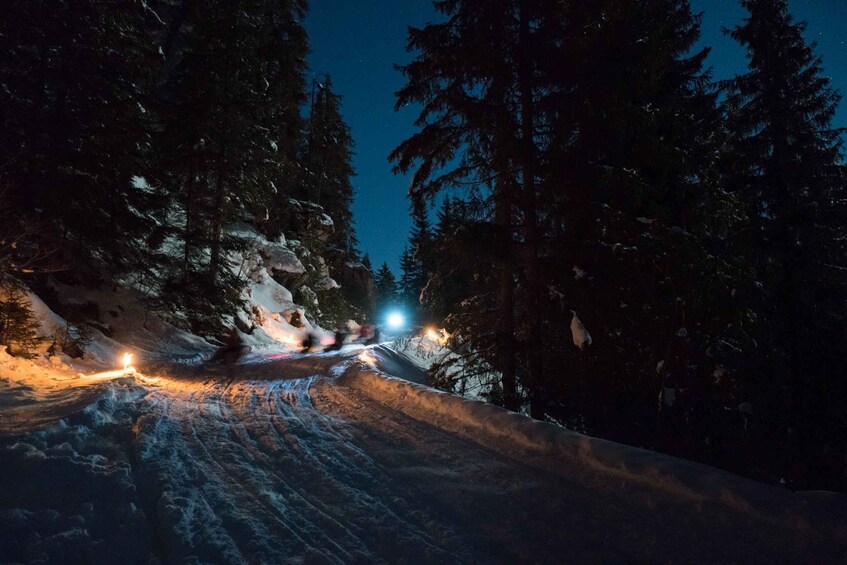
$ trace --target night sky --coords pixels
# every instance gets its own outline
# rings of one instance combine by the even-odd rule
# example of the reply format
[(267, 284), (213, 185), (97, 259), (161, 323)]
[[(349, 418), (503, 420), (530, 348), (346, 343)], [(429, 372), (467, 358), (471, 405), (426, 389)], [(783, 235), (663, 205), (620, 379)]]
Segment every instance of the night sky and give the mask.
[[(428, 0), (312, 0), (310, 12), (305, 22), (311, 45), (310, 65), (313, 76), (332, 75), (335, 91), (343, 96), (343, 113), (357, 144), (354, 162), (358, 175), (353, 182), (356, 192), (353, 209), (361, 250), (369, 253), (375, 268), (386, 262), (399, 277), (399, 259), (407, 240), (410, 224), (406, 194), (409, 179), (393, 174), (386, 156), (396, 145), (414, 133), (415, 107), (394, 112), (395, 93), (403, 84), (403, 78), (393, 65), (407, 63), (413, 56), (405, 51), (407, 26), (419, 27), (440, 18)], [(847, 52), (843, 27), (847, 21), (847, 0), (793, 0), (790, 5), (795, 19), (808, 21), (807, 40), (819, 43), (817, 53), (823, 56), (825, 69), (832, 76), (834, 87), (847, 94)], [(713, 48), (709, 61), (718, 80), (744, 71), (745, 53), (733, 40), (722, 35), (721, 28), (734, 26), (744, 17), (745, 11), (733, 0), (691, 0), (692, 9), (703, 12), (702, 43)], [(847, 126), (847, 101), (843, 101), (835, 122), (836, 126)]]

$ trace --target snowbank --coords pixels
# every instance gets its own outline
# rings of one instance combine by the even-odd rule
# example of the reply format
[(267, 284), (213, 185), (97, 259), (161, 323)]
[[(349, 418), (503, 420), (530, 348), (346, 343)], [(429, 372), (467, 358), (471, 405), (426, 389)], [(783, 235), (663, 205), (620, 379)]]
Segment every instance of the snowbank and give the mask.
[(339, 381), (406, 415), (468, 438), (506, 455), (541, 466), (549, 470), (570, 475), (577, 473), (619, 481), (633, 487), (663, 491), (681, 500), (687, 500), (697, 505), (718, 504), (766, 521), (785, 521), (802, 530), (811, 529), (817, 520), (807, 515), (839, 517), (835, 531), (847, 538), (847, 501), (844, 496), (833, 493), (794, 493), (761, 484), (715, 468), (657, 453), (583, 435), (552, 424), (541, 422), (481, 401), (471, 400), (379, 373), (363, 363), (355, 363)]
[(48, 411), (53, 418), (63, 418), (50, 427), (26, 434), (0, 433), (0, 537), (0, 555), (14, 562), (144, 562), (153, 552), (152, 534), (149, 524), (139, 506), (132, 468), (131, 430), (138, 403), (146, 392), (129, 378), (96, 384), (86, 389), (79, 388), (53, 399)]
[[(284, 241), (269, 241), (250, 225), (238, 224), (229, 228), (230, 232), (248, 243), (248, 249), (242, 254), (234, 254), (237, 275), (247, 277), (248, 284), (243, 297), (246, 310), (239, 315), (244, 327), (251, 327), (252, 331), (243, 334), (244, 342), (257, 350), (268, 350), (281, 348), (298, 349), (308, 333), (317, 334), (322, 341), (328, 339), (332, 335), (307, 319), (303, 308), (294, 303), (291, 291), (275, 279), (281, 274), (302, 276), (306, 271), (302, 263)], [(296, 327), (290, 323), (293, 312), (299, 313), (303, 327)]]
[[(462, 357), (446, 346), (449, 336), (444, 329), (438, 330), (431, 328), (413, 337), (401, 338), (385, 346), (415, 365), (425, 374), (437, 363), (444, 363), (450, 365), (445, 368), (448, 375), (457, 376), (464, 371), (465, 363)], [(479, 373), (469, 377), (462, 381), (462, 391), (456, 391), (466, 398), (484, 400), (490, 391), (492, 381), (496, 380), (493, 371), (489, 373)], [(427, 379), (405, 378), (410, 381), (425, 384)], [(394, 375), (399, 375), (390, 369), (386, 370), (378, 365), (383, 372)]]

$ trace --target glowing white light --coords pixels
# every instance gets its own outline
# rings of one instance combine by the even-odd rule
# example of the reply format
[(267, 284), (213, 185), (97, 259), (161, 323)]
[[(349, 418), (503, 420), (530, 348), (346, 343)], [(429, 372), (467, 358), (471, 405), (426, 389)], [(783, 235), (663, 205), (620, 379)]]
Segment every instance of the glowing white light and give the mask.
[(133, 354), (129, 353), (125, 353), (123, 356), (123, 363), (124, 371), (128, 370), (130, 367), (131, 362), (133, 357)]
[(404, 316), (398, 312), (394, 312), (388, 315), (387, 322), (388, 326), (393, 329), (398, 329), (403, 327), (405, 322)]

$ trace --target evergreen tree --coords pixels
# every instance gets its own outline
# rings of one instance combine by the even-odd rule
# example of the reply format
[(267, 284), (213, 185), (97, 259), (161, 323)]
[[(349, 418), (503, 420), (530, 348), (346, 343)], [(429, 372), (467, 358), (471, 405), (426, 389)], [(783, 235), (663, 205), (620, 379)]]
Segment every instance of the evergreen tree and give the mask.
[(362, 264), (369, 272), (373, 273), (373, 270), (371, 262), (369, 255), (365, 253), (362, 260)]
[(166, 37), (168, 73), (160, 90), (157, 108), (162, 124), (158, 145), (163, 154), (156, 180), (168, 188), (181, 209), (175, 220), (176, 234), (184, 246), (181, 259), (171, 264), (164, 286), (165, 299), (190, 314), (189, 324), (196, 329), (219, 326), (221, 317), (238, 309), (241, 284), (229, 266), (227, 255), (237, 249), (237, 240), (227, 235), (225, 227), (236, 220), (253, 222), (273, 236), (282, 231), (278, 221), (287, 198), (278, 192), (295, 184), (296, 155), (301, 127), (299, 107), (304, 100), (306, 37), (299, 22), (306, 6), (297, 1), (257, 0), (244, 5), (218, 0), (201, 6), (185, 1), (181, 3)]
[(354, 195), (351, 179), (355, 174), (352, 164), (354, 143), (350, 131), (341, 114), (341, 97), (333, 92), (331, 79), (327, 74), (321, 82), (314, 81), (307, 135), (307, 147), (304, 159), (306, 198), (321, 205), (334, 222), (336, 229), (330, 242), (345, 251), (347, 255), (355, 258), (358, 241), (356, 237), (351, 210)]
[[(769, 448), (786, 441), (778, 433), (794, 435), (790, 443), (797, 451), (788, 456), (806, 460), (821, 456), (825, 444), (843, 450), (847, 422), (839, 415), (847, 398), (847, 388), (835, 378), (845, 360), (843, 348), (832, 345), (834, 336), (847, 334), (843, 207), (845, 188), (841, 165), (842, 131), (831, 126), (840, 97), (823, 74), (822, 59), (814, 54), (815, 45), (804, 42), (805, 24), (794, 22), (785, 0), (742, 0), (750, 16), (728, 33), (748, 51), (749, 71), (727, 82), (727, 109), (732, 137), (733, 162), (728, 179), (747, 207), (749, 256), (760, 286), (751, 290), (751, 303), (762, 319), (756, 335), (760, 346), (743, 394), (760, 406), (771, 433)], [(792, 480), (802, 480), (803, 470), (782, 471)]]
[(418, 287), (418, 283), (420, 276), (419, 264), (415, 261), (413, 250), (407, 245), (400, 257), (401, 277), (399, 283), (399, 291), (403, 302), (410, 307), (416, 309), (419, 305), (420, 288)]
[(382, 310), (389, 306), (397, 304), (398, 298), (398, 287), (395, 277), (386, 263), (383, 263), (382, 267), (378, 270), (374, 277), (374, 281), (376, 289), (377, 301), (376, 306), (378, 310)]
[(435, 237), (437, 239), (448, 237), (454, 232), (457, 227), (458, 221), (458, 214), (456, 208), (461, 202), (456, 198), (450, 199), (445, 197), (438, 212), (438, 222), (436, 226)]
[[(495, 261), (486, 266), (473, 262), (482, 271), (474, 274), (489, 281), (497, 290), (483, 289), (474, 312), (489, 312), (491, 317), (478, 315), (466, 319), (464, 336), (477, 362), (492, 366), (501, 373), (505, 405), (515, 411), (519, 406), (516, 378), (518, 353), (515, 336), (515, 255), (514, 231), (517, 196), (523, 188), (534, 186), (534, 172), (522, 177), (521, 166), (526, 165), (528, 144), (521, 143), (530, 128), (522, 130), (515, 115), (532, 116), (527, 105), (525, 71), (528, 62), (522, 55), (528, 43), (525, 33), (530, 27), (523, 9), (527, 3), (510, 0), (486, 1), (474, 0), (436, 1), (435, 7), (446, 16), (447, 21), (410, 30), (408, 48), (418, 52), (416, 60), (401, 68), (408, 82), (398, 93), (397, 108), (413, 102), (424, 106), (418, 121), (420, 131), (401, 144), (390, 156), (400, 173), (415, 169), (410, 190), (413, 202), (433, 197), (445, 188), (461, 185), (488, 192), (490, 214), (486, 221), (495, 226), (488, 235), (487, 244), (499, 250)], [(490, 260), (496, 255), (486, 251), (477, 255)], [(534, 202), (535, 194), (527, 194), (524, 202)], [(529, 252), (527, 261), (535, 263), (536, 257)], [(538, 371), (526, 371), (531, 379)], [(528, 226), (538, 218), (532, 218), (524, 224)]]
[[(661, 395), (668, 386), (695, 390), (715, 368), (702, 358), (704, 348), (723, 331), (727, 319), (715, 320), (710, 290), (724, 287), (723, 264), (707, 257), (712, 240), (720, 235), (707, 227), (707, 211), (717, 194), (713, 169), (719, 145), (720, 121), (708, 74), (702, 69), (707, 50), (691, 51), (699, 36), (699, 21), (685, 0), (652, 0), (636, 3), (619, 0), (605, 0), (550, 20), (542, 32), (561, 39), (563, 65), (552, 65), (550, 57), (541, 57), (540, 79), (550, 90), (550, 109), (541, 117), (554, 131), (541, 163), (545, 176), (541, 188), (549, 215), (546, 284), (551, 290), (547, 311), (548, 364), (573, 368), (570, 378), (544, 382), (557, 418), (572, 424), (577, 420), (591, 432), (634, 443), (668, 446), (657, 435), (680, 426), (663, 424)], [(595, 338), (587, 353), (571, 345), (573, 309)]]
[[(715, 96), (702, 65), (708, 51), (692, 51), (699, 37), (699, 21), (685, 0), (603, 0), (574, 10), (567, 4), (537, 0), (482, 2), (467, 1), (436, 3), (449, 20), (410, 32), (410, 47), (419, 51), (417, 60), (403, 68), (409, 82), (399, 94), (399, 103), (421, 102), (420, 131), (391, 154), (401, 172), (416, 167), (411, 189), (413, 197), (431, 196), (449, 186), (470, 186), (482, 196), (476, 219), (457, 230), (450, 246), (459, 265), (440, 264), (432, 290), (445, 289), (450, 268), (470, 283), (470, 294), (453, 310), (451, 323), (469, 350), (476, 351), (479, 372), (491, 367), (501, 375), (503, 403), (515, 410), (521, 392), (536, 417), (549, 415), (582, 429), (641, 444), (671, 445), (676, 450), (707, 441), (659, 437), (678, 426), (662, 413), (661, 393), (668, 385), (689, 389), (688, 406), (706, 406), (703, 421), (722, 410), (712, 399), (721, 391), (709, 384), (716, 361), (706, 355), (716, 341), (739, 344), (745, 337), (728, 290), (745, 269), (720, 255), (731, 246), (722, 241), (743, 216), (734, 198), (720, 190), (716, 168), (723, 136)], [(571, 345), (572, 308), (595, 335), (594, 345), (585, 352)], [(715, 307), (714, 292), (731, 305)], [(439, 248), (439, 260), (452, 256), (449, 249)], [(478, 53), (501, 53), (496, 60)]]
[(408, 243), (401, 257), (401, 266), (402, 272), (399, 290), (402, 301), (409, 307), (422, 313), (422, 306), (420, 299), (422, 289), (426, 286), (430, 269), (432, 264), (432, 235), (425, 205), (419, 202), (412, 210), (413, 225), (409, 236)]
[(34, 357), (34, 351), (39, 341), (37, 334), (38, 324), (21, 290), (15, 286), (5, 283), (0, 290), (3, 295), (0, 299), (0, 345), (6, 346), (9, 354), (29, 358)]
[(59, 1), (45, 3), (17, 1), (4, 4), (0, 27), (0, 116), (4, 127), (0, 142), (0, 175), (10, 190), (3, 204), (16, 210), (30, 224), (40, 224), (55, 243), (65, 263), (89, 267), (81, 272), (100, 273), (102, 264), (93, 269), (94, 261), (106, 262), (114, 275), (142, 266), (148, 259), (144, 239), (155, 225), (149, 213), (161, 203), (158, 194), (136, 188), (130, 180), (144, 170), (149, 149), (148, 97), (155, 65), (155, 47), (146, 34), (158, 24), (142, 3), (118, 4), (91, 0)]

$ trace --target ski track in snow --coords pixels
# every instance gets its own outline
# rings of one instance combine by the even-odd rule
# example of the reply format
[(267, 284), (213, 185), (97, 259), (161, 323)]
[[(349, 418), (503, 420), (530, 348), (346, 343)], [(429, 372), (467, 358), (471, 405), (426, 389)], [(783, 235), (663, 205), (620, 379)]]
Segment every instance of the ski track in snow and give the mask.
[(162, 493), (157, 513), (158, 529), (172, 533), (165, 540), (164, 553), (176, 560), (200, 553), (201, 560), (256, 561), (280, 562), (289, 558), (312, 557), (329, 563), (371, 562), (382, 558), (449, 562), (468, 558), (467, 547), (451, 542), (436, 518), (422, 514), (404, 497), (386, 487), (392, 480), (352, 439), (344, 421), (314, 408), (310, 391), (317, 377), (303, 379), (274, 381), (237, 381), (231, 384), (211, 384), (174, 393), (166, 389), (150, 393), (150, 410), (136, 426), (136, 439), (141, 448), (139, 464)]
[[(510, 449), (494, 450), (405, 415), (335, 380), (352, 362), (349, 351), (340, 355), (316, 355), (238, 365), (233, 379), (172, 367), (173, 376), (150, 380), (146, 387), (123, 382), (113, 383), (105, 399), (52, 427), (26, 434), (8, 428), (0, 437), (0, 453), (13, 456), (11, 469), (0, 470), (0, 482), (30, 480), (34, 469), (50, 481), (55, 459), (79, 474), (63, 478), (66, 488), (92, 491), (69, 499), (61, 490), (45, 492), (37, 487), (27, 495), (0, 494), (0, 552), (0, 561), (72, 557), (91, 562), (117, 562), (122, 543), (126, 563), (154, 554), (162, 562), (267, 563), (544, 563), (675, 562), (751, 563), (798, 558), (796, 534), (777, 527), (762, 532), (760, 521), (741, 512), (682, 502), (667, 493), (592, 475), (585, 470), (563, 469), (516, 459)], [(108, 461), (114, 470), (103, 474), (100, 460)], [(823, 563), (834, 554), (811, 554)], [(35, 497), (38, 508), (20, 509)], [(15, 547), (3, 551), (4, 540)]]

